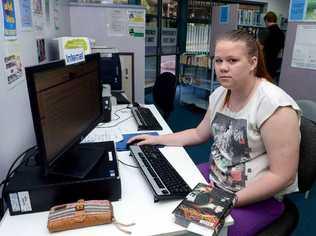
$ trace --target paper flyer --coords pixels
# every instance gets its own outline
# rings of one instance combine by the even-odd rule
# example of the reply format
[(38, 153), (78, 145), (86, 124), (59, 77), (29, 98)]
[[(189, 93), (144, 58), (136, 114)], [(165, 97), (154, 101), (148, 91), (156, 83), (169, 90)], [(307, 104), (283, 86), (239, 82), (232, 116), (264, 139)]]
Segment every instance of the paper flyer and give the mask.
[(42, 0), (32, 0), (33, 11), (34, 13), (42, 15), (43, 13), (43, 11)]
[(31, 4), (31, 0), (21, 0), (19, 1), (20, 5), (20, 13), (21, 23), (22, 31), (28, 31), (32, 29), (32, 19)]
[(53, 17), (55, 30), (59, 30), (60, 28), (60, 19), (59, 21), (60, 14), (59, 9), (61, 4), (60, 4), (59, 0), (55, 0), (54, 2), (53, 9)]
[(128, 17), (128, 32), (131, 37), (140, 37), (144, 38), (145, 36), (145, 11), (143, 10), (129, 10), (127, 11)]
[(123, 36), (127, 35), (127, 30), (126, 26), (127, 22), (126, 10), (124, 9), (113, 9), (113, 11), (111, 11), (111, 15), (109, 19), (109, 26), (108, 35), (111, 36)]
[(33, 24), (35, 31), (36, 31), (40, 32), (44, 30), (44, 20), (43, 9), (42, 0), (32, 0), (32, 4), (33, 18)]
[(20, 56), (21, 54), (19, 48), (19, 44), (16, 42), (8, 42), (4, 44), (4, 59), (5, 77), (10, 88), (14, 87), (17, 83), (17, 82), (22, 81), (23, 73), (23, 69)]
[(316, 36), (316, 26), (314, 25), (298, 25), (297, 28), (295, 41), (293, 51), (292, 61), (291, 65), (292, 67), (308, 69), (316, 70), (316, 44), (315, 40)]
[(50, 24), (50, 9), (49, 0), (45, 0), (45, 9), (46, 23), (49, 24)]

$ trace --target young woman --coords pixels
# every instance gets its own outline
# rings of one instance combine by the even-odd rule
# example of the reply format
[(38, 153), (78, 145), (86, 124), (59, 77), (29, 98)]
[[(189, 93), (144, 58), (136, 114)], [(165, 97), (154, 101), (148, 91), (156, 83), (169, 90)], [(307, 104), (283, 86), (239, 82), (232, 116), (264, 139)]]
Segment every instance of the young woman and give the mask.
[(159, 136), (140, 135), (133, 138), (128, 142), (138, 141), (138, 145), (149, 144), (157, 144), (181, 146), (193, 145), (205, 142), (212, 138), (214, 142), (211, 149), (210, 163), (207, 169), (210, 181), (218, 186), (235, 192), (238, 198), (236, 205), (231, 213), (236, 223), (229, 228), (229, 235), (254, 235), (281, 215), (283, 208), (282, 202), (277, 200), (278, 196), (297, 190), (297, 170), (299, 154), (300, 133), (299, 126), (300, 113), (299, 108), (293, 99), (281, 89), (270, 82), (270, 77), (267, 73), (260, 47), (253, 37), (244, 31), (236, 30), (223, 35), (216, 43), (215, 52), (215, 71), (221, 86), (210, 95), (209, 106), (205, 116), (199, 125), (195, 128), (172, 134)]

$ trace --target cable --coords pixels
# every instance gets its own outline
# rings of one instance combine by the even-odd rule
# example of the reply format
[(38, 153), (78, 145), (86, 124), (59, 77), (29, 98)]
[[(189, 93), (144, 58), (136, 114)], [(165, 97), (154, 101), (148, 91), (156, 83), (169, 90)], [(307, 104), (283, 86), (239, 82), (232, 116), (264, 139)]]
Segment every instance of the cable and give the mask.
[(99, 125), (95, 128), (111, 128), (115, 127), (120, 124), (131, 118), (133, 118), (133, 116), (130, 116), (117, 123), (113, 125), (109, 126), (99, 126)]
[[(28, 160), (37, 150), (37, 146), (32, 146), (32, 147), (28, 149), (18, 156), (15, 160), (11, 165), (4, 180), (0, 183), (0, 186), (3, 185), (1, 197), (0, 206), (0, 219), (4, 214), (5, 209), (4, 205), (5, 206), (4, 194), (6, 186), (13, 174), (19, 166), (28, 161)], [(15, 169), (14, 167), (15, 165), (22, 157), (25, 158)]]
[[(0, 183), (0, 187), (6, 182), (6, 178)], [(14, 173), (13, 171), (9, 177), (11, 178), (13, 173)]]
[(129, 166), (127, 167), (139, 168), (139, 166), (136, 166), (128, 164), (118, 159), (118, 161), (124, 165)]
[(118, 115), (116, 113), (122, 110), (129, 109), (130, 109), (132, 108), (128, 106), (123, 108), (122, 108), (114, 112), (115, 115)]
[[(130, 116), (124, 119), (125, 120), (119, 121), (119, 122), (115, 124), (110, 126), (98, 125), (97, 124), (96, 128), (111, 128), (115, 127), (120, 124), (133, 117), (134, 116)], [(116, 113), (118, 112), (125, 109), (131, 109), (131, 107), (129, 106), (122, 108), (114, 112), (113, 114), (119, 118), (116, 119), (112, 121), (120, 120), (118, 119), (122, 118)]]
[(113, 115), (115, 115), (117, 118), (111, 121), (115, 121), (120, 119), (121, 118), (117, 113), (122, 110), (129, 109), (131, 108), (127, 106), (127, 107), (122, 108), (114, 112)]

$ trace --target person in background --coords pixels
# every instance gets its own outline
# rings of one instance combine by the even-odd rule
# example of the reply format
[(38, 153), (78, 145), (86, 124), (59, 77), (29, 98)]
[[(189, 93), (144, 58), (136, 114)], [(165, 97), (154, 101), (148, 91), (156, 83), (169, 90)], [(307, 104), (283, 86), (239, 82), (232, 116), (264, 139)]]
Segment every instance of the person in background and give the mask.
[(262, 50), (258, 42), (245, 31), (235, 30), (220, 37), (216, 42), (214, 62), (217, 78), (221, 85), (209, 96), (209, 107), (202, 121), (197, 127), (179, 132), (159, 136), (141, 135), (131, 138), (128, 142), (135, 142), (139, 145), (149, 144), (153, 146), (157, 144), (179, 146), (186, 146), (199, 144), (213, 139), (210, 155), (209, 164), (203, 167), (199, 167), (204, 177), (211, 183), (221, 188), (235, 192), (238, 198), (235, 206), (231, 213), (235, 223), (228, 228), (228, 235), (254, 235), (278, 218), (282, 214), (284, 207), (283, 202), (277, 199), (286, 193), (297, 191), (297, 171), (299, 154), (300, 132), (299, 128), (300, 116), (299, 108), (293, 99), (280, 88), (269, 81), (271, 79), (265, 68)]
[(270, 75), (275, 81), (276, 84), (278, 84), (278, 76), (277, 72), (280, 68), (281, 64), (281, 60), (277, 58), (279, 54), (284, 47), (285, 34), (284, 36), (284, 34), (277, 24), (277, 17), (275, 13), (271, 11), (269, 12), (267, 12), (267, 13), (264, 17), (265, 24), (267, 28), (267, 33), (265, 38), (263, 42), (262, 41), (265, 61), (267, 69)]

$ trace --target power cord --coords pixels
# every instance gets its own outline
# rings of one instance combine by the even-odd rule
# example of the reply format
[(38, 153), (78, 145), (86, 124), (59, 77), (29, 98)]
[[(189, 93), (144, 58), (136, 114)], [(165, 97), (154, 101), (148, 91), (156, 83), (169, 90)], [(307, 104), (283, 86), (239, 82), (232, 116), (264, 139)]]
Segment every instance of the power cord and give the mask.
[(112, 128), (117, 126), (122, 123), (131, 118), (133, 118), (133, 116), (130, 116), (117, 123), (113, 125), (109, 126), (101, 126), (99, 125), (95, 128)]
[[(120, 124), (133, 117), (134, 116), (130, 116), (126, 118), (113, 125), (109, 126), (101, 125), (97, 125), (96, 128), (111, 128), (115, 127)], [(120, 120), (118, 119), (122, 118), (117, 114), (119, 111), (127, 109), (131, 109), (132, 106), (127, 105), (129, 106), (122, 108), (118, 110), (113, 113), (117, 118), (112, 121)]]
[[(15, 160), (11, 165), (4, 180), (2, 182), (1, 180), (0, 186), (3, 185), (1, 196), (0, 207), (0, 220), (4, 214), (5, 210), (5, 204), (4, 195), (5, 189), (10, 179), (19, 166), (20, 166), (23, 164), (28, 162), (29, 158), (33, 156), (37, 151), (37, 146), (32, 146), (32, 147), (28, 149), (18, 156)], [(22, 158), (26, 158), (22, 161), (21, 161), (17, 167), (15, 167), (16, 163)]]
[(117, 118), (112, 121), (115, 121), (120, 119), (120, 117), (117, 113), (120, 111), (127, 109), (131, 109), (130, 108), (129, 106), (125, 107), (124, 107), (114, 112), (113, 115), (115, 115)]
[(128, 164), (118, 159), (118, 160), (120, 163), (129, 167), (135, 168), (139, 168), (139, 166), (136, 166)]

